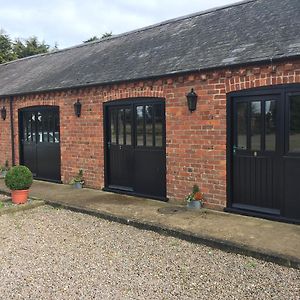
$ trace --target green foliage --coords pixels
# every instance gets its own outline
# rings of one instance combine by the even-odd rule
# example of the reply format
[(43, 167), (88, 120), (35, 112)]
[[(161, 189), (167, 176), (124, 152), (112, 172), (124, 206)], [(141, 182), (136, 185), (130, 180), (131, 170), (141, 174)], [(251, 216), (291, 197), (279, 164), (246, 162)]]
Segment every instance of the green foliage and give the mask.
[(13, 48), (13, 44), (9, 36), (2, 31), (0, 31), (0, 64), (13, 60), (17, 58), (16, 54), (14, 52)]
[(74, 184), (74, 183), (78, 182), (82, 184), (84, 184), (83, 171), (82, 169), (79, 169), (79, 171), (77, 175), (71, 180), (70, 184)]
[(201, 192), (200, 194), (200, 189), (198, 185), (196, 184), (194, 184), (192, 188), (192, 192), (186, 196), (186, 201), (189, 202), (196, 200), (202, 200), (203, 195), (202, 194)]
[(10, 169), (7, 173), (5, 179), (5, 183), (7, 187), (11, 190), (24, 190), (29, 189), (32, 184), (33, 180), (33, 177), (31, 171), (25, 166), (19, 165), (21, 166), (15, 166)]
[[(86, 43), (100, 40), (100, 38), (96, 36), (94, 36), (92, 37), (87, 40), (83, 41), (83, 43)], [(106, 33), (102, 34), (101, 39), (105, 38), (110, 37), (112, 36), (112, 32), (104, 32)]]
[(256, 268), (257, 264), (256, 263), (252, 261), (248, 261), (246, 265), (247, 268)]
[(9, 170), (9, 164), (8, 160), (6, 160), (4, 165), (2, 166), (0, 166), (0, 172), (7, 171)]
[(86, 43), (96, 41), (100, 39), (96, 36), (94, 36), (92, 37), (87, 40), (83, 41), (83, 43)]
[(55, 45), (54, 49), (50, 49), (50, 46), (44, 42), (45, 41), (40, 42), (37, 37), (34, 36), (27, 39), (21, 39), (19, 38), (14, 41), (12, 41), (8, 35), (2, 30), (0, 33), (0, 64), (3, 63), (8, 62), (13, 60), (30, 56), (43, 53), (46, 53), (53, 50), (57, 50), (57, 45)]
[(112, 32), (106, 32), (103, 34), (102, 35), (101, 39), (105, 38), (110, 37), (112, 36)]
[(194, 194), (200, 191), (199, 187), (196, 183), (195, 185), (193, 185), (192, 191)]
[(18, 58), (22, 58), (38, 54), (47, 53), (49, 50), (50, 46), (44, 43), (46, 42), (42, 41), (44, 42), (39, 42), (37, 38), (38, 37), (33, 36), (23, 42), (19, 39), (16, 40), (13, 47), (15, 53)]

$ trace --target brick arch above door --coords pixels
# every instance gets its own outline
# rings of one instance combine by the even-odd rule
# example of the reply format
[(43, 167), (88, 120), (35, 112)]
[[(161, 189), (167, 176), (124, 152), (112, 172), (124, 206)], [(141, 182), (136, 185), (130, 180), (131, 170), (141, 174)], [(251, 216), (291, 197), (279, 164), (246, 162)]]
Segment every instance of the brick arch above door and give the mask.
[(129, 86), (126, 90), (120, 89), (112, 90), (108, 92), (103, 91), (103, 96), (104, 102), (126, 99), (130, 98), (131, 99), (145, 97), (156, 98), (160, 98), (164, 97), (164, 92), (161, 88), (161, 90), (153, 90), (149, 87), (141, 88), (131, 88), (129, 84)]

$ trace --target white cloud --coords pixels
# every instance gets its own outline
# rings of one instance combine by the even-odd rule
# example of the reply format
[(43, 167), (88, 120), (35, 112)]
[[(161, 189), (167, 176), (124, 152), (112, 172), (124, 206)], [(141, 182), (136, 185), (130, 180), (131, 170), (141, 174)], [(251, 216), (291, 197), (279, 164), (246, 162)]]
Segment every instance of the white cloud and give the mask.
[(214, 0), (206, 1), (192, 0), (188, 1), (160, 0), (145, 1), (135, 0), (113, 0), (109, 1), (101, 0), (54, 0), (50, 1), (44, 0), (29, 0), (25, 1), (19, 0), (14, 0), (12, 3), (5, 0), (0, 0), (0, 28), (3, 28), (12, 38), (21, 37), (25, 38), (34, 35), (52, 45), (58, 42), (60, 48), (75, 45), (95, 35), (100, 36), (104, 33), (111, 31), (116, 34), (146, 26), (172, 18), (218, 6), (236, 2), (235, 0)]

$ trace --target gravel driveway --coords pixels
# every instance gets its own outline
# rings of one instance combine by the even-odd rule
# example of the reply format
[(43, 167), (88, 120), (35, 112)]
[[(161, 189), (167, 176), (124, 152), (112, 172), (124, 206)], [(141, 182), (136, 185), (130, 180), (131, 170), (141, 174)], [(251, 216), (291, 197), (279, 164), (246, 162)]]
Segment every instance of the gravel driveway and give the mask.
[(24, 212), (0, 216), (0, 269), (0, 299), (9, 299), (223, 299), (300, 299), (300, 271), (257, 260), (239, 255), (227, 253), (204, 246), (194, 244), (174, 238), (99, 219), (94, 217), (61, 209), (55, 209), (45, 206)]

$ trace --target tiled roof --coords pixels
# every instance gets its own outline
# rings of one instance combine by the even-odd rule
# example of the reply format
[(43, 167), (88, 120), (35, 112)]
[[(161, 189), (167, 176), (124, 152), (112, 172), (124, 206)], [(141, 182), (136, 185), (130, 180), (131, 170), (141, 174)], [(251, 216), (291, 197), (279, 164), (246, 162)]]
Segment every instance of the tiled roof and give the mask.
[(300, 55), (300, 0), (250, 0), (224, 7), (197, 13), (144, 28), (97, 41), (50, 53), (26, 58), (0, 65), (0, 95), (10, 95), (66, 88), (125, 81), (220, 67), (292, 57)]

